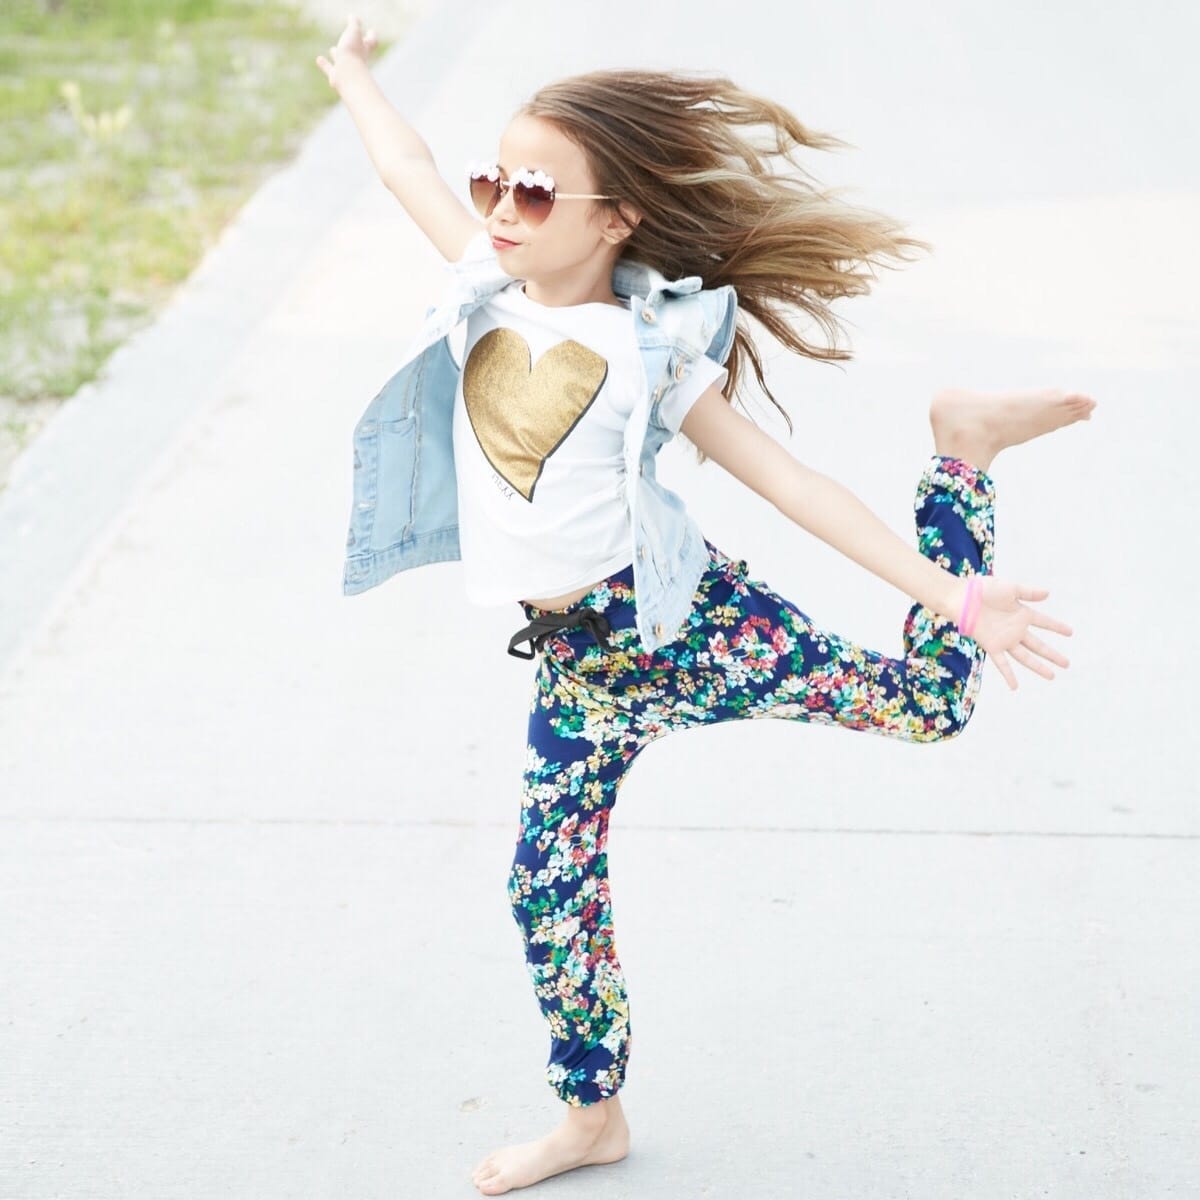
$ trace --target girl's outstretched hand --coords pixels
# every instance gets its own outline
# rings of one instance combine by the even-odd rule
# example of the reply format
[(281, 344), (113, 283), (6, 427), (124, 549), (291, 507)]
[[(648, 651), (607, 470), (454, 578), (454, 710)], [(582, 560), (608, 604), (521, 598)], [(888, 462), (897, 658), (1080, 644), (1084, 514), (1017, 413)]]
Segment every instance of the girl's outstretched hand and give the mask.
[(1063, 668), (1069, 667), (1068, 660), (1033, 634), (1029, 627), (1036, 626), (1071, 637), (1073, 630), (1064, 623), (1028, 607), (1020, 601), (1045, 599), (1049, 594), (1047, 589), (1018, 584), (981, 574), (980, 599), (978, 614), (971, 636), (991, 658), (1013, 691), (1018, 685), (1007, 655), (1047, 679), (1053, 679), (1055, 675), (1034, 656), (1038, 655)]
[(330, 60), (319, 54), (315, 60), (332, 87), (337, 90), (339, 86), (339, 65), (344, 77), (346, 64), (353, 66), (366, 63), (371, 52), (377, 46), (377, 38), (374, 30), (363, 32), (361, 22), (357, 16), (350, 14), (345, 28), (335, 46), (329, 48)]

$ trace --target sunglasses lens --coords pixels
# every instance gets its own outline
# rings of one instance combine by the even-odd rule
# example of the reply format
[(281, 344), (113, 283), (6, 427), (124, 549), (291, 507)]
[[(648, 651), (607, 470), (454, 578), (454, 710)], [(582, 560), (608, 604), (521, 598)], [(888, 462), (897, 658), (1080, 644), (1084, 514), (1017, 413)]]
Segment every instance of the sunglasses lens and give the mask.
[(493, 210), (500, 194), (500, 188), (497, 182), (480, 175), (472, 175), (470, 179), (470, 192), (472, 200), (478, 212), (483, 216), (489, 216)]
[(552, 191), (540, 186), (532, 186), (519, 182), (513, 188), (515, 205), (523, 220), (533, 227), (544, 221), (552, 209), (554, 198)]

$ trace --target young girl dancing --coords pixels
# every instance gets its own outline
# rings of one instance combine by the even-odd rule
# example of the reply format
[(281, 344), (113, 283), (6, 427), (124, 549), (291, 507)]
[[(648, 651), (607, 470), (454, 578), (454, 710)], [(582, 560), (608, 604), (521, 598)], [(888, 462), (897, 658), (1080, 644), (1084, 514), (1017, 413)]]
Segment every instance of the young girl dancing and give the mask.
[[(826, 149), (847, 143), (804, 127), (791, 112), (716, 75), (626, 70), (593, 71), (541, 87), (505, 127), (496, 157), (471, 163), (465, 183), (474, 214), (438, 174), (428, 146), (385, 100), (366, 66), (375, 38), (352, 16), (337, 45), (315, 60), (348, 107), (380, 176), (447, 261), (448, 293), (434, 304), (396, 374), (373, 400), (355, 430), (355, 493), (343, 587), (351, 595), (421, 563), (462, 559), (468, 597), (479, 603), (519, 603), (527, 623), (510, 640), (509, 653), (538, 660), (530, 705), (519, 831), (507, 888), (535, 995), (551, 1034), (546, 1079), (566, 1108), (561, 1123), (543, 1138), (491, 1152), (471, 1174), (480, 1193), (494, 1196), (584, 1164), (613, 1162), (627, 1155), (630, 1134), (619, 1101), (631, 1050), (630, 1008), (615, 944), (606, 855), (608, 820), (633, 760), (668, 732), (739, 719), (784, 718), (928, 744), (956, 737), (971, 718), (987, 656), (1014, 690), (1016, 663), (1047, 679), (1069, 661), (1032, 629), (1071, 635), (1069, 626), (1024, 603), (1045, 599), (1048, 590), (994, 577), (994, 457), (1004, 449), (1091, 416), (1091, 398), (1055, 390), (1000, 395), (942, 390), (929, 407), (934, 447), (915, 490), (916, 549), (909, 547), (842, 485), (802, 464), (731, 405), (747, 360), (768, 397), (761, 361), (738, 306), (792, 351), (822, 360), (850, 358), (847, 352), (806, 342), (784, 319), (789, 305), (836, 334), (830, 301), (870, 290), (855, 268), (923, 246), (880, 214), (846, 206), (792, 174), (771, 172), (763, 152), (791, 160), (796, 147)], [(702, 536), (679, 497), (655, 480), (655, 454), (677, 433), (789, 518), (916, 600), (903, 623), (904, 656), (890, 658), (826, 629)], [(465, 319), (466, 343), (460, 371), (446, 336)], [(768, 145), (744, 136), (744, 126), (768, 127)]]

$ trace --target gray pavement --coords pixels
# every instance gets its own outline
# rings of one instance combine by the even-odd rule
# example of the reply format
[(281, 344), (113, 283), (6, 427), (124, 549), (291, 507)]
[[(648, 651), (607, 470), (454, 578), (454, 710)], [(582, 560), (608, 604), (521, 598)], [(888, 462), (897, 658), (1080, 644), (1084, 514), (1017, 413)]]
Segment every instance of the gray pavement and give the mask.
[[(666, 739), (640, 758), (622, 790), (608, 847), (621, 959), (629, 979), (634, 1047), (622, 1099), (634, 1136), (629, 1158), (541, 1183), (544, 1197), (1146, 1198), (1199, 1195), (1200, 821), (1189, 753), (1199, 658), (1191, 599), (1200, 317), (1195, 95), (1184, 95), (1196, 16), (1157, 22), (1121, 3), (1080, 21), (1030, 5), (970, 17), (956, 6), (739, 6), (738, 37), (718, 5), (670, 3), (601, 21), (592, 7), (501, 4), (437, 5), (376, 70), (387, 92), (426, 137), (448, 178), (495, 143), (513, 107), (543, 80), (602, 64), (718, 68), (860, 147), (808, 162), (819, 177), (904, 220), (938, 249), (842, 309), (855, 359), (840, 371), (793, 359), (765, 342), (772, 388), (794, 417), (792, 437), (765, 400), (751, 412), (798, 457), (841, 480), (899, 532), (912, 537), (912, 491), (931, 446), (925, 408), (937, 388), (1080, 387), (1100, 401), (1094, 419), (997, 458), (997, 573), (1052, 589), (1043, 609), (1072, 623), (1071, 667), (1048, 683), (1023, 670), (1014, 693), (991, 666), (964, 736), (932, 747), (785, 721), (740, 722)], [(562, 1114), (541, 1073), (548, 1047), (503, 886), (515, 840), (531, 666), (504, 653), (520, 611), (467, 604), (457, 562), (421, 568), (357, 598), (340, 594), (354, 424), (440, 285), (442, 261), (376, 178), (345, 111), (337, 110), (245, 209), (160, 322), (117, 355), (106, 380), (69, 401), (26, 453), (0, 501), (0, 979), (0, 1200), (238, 1197), (470, 1197), (470, 1168), (493, 1147), (543, 1134)], [(675, 442), (659, 462), (710, 538), (827, 627), (895, 654), (908, 602)]]

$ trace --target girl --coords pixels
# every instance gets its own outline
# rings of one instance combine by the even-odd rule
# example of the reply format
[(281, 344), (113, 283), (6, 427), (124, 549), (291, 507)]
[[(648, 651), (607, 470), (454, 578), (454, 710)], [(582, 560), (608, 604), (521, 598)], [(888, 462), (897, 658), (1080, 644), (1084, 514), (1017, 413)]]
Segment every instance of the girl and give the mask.
[[(539, 658), (530, 706), (519, 835), (507, 887), (533, 987), (552, 1039), (546, 1079), (565, 1106), (562, 1123), (545, 1137), (488, 1154), (471, 1175), (480, 1193), (494, 1196), (576, 1167), (624, 1158), (630, 1136), (619, 1102), (632, 1044), (629, 1006), (615, 942), (605, 851), (609, 817), (631, 763), (647, 745), (672, 731), (737, 719), (789, 718), (928, 744), (957, 736), (971, 717), (987, 656), (1014, 689), (1016, 663), (1049, 680), (1068, 659), (1033, 634), (1033, 626), (1070, 636), (1069, 626), (1025, 604), (1049, 592), (993, 576), (995, 485), (988, 471), (997, 452), (1091, 415), (1091, 398), (1055, 391), (995, 396), (943, 390), (929, 409), (935, 449), (916, 481), (916, 551), (886, 527), (847, 489), (801, 464), (730, 405), (747, 359), (768, 396), (758, 351), (735, 315), (740, 304), (786, 347), (821, 360), (850, 354), (803, 341), (779, 311), (790, 304), (836, 333), (830, 301), (869, 289), (852, 267), (922, 246), (880, 215), (850, 208), (791, 176), (773, 174), (739, 126), (768, 125), (774, 154), (846, 144), (802, 126), (789, 111), (722, 78), (668, 72), (596, 71), (543, 86), (505, 128), (496, 157), (469, 166), (470, 213), (437, 173), (428, 147), (382, 97), (366, 65), (375, 38), (352, 16), (337, 45), (315, 60), (348, 107), (382, 178), (449, 262), (450, 290), (355, 430), (355, 505), (348, 540), (345, 592), (361, 591), (412, 565), (461, 557), (471, 599), (520, 604), (527, 624), (512, 636), (510, 653)], [(797, 523), (914, 598), (903, 627), (904, 657), (890, 658), (825, 629), (701, 535), (679, 498), (654, 479), (654, 454), (677, 432)], [(446, 349), (446, 334), (465, 318), (468, 330), (461, 372)]]

